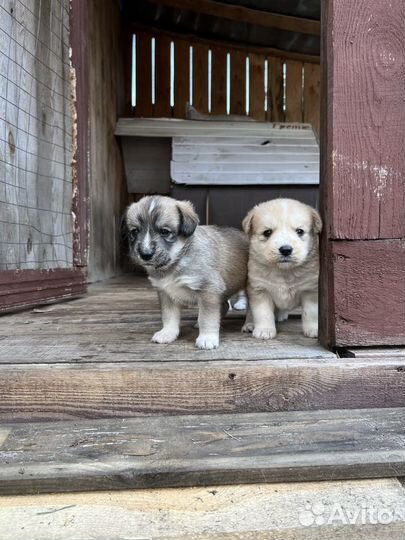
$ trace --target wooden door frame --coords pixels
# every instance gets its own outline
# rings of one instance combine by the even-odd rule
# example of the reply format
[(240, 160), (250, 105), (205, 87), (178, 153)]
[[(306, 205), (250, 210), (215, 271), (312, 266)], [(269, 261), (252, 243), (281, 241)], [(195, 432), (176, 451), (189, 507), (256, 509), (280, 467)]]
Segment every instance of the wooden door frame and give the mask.
[(89, 87), (88, 80), (88, 9), (87, 2), (80, 0), (72, 0), (70, 16), (70, 42), (72, 53), (71, 61), (75, 76), (75, 87), (76, 139), (73, 144), (75, 145), (72, 199), (72, 211), (74, 215), (73, 248), (73, 268), (38, 269), (34, 270), (8, 270), (0, 272), (0, 312), (4, 312), (80, 295), (86, 293), (87, 275), (88, 229), (88, 153), (89, 143), (88, 110)]
[(321, 110), (321, 165), (320, 204), (324, 222), (324, 228), (321, 243), (320, 310), (320, 341), (326, 347), (389, 345), (405, 345), (405, 169), (405, 8), (403, 0), (394, 0), (388, 4), (373, 0), (323, 0), (322, 7)]

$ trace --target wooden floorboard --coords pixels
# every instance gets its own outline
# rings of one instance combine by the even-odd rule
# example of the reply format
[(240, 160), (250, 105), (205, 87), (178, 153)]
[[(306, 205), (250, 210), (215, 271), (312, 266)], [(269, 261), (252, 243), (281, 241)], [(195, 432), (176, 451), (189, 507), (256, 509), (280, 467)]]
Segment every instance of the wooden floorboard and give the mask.
[(4, 425), (0, 433), (3, 441), (0, 448), (0, 494), (12, 494), (184, 486), (265, 482), (307, 481), (405, 476), (405, 408), (399, 409), (375, 409), (326, 411), (192, 416), (164, 416), (132, 419)]
[(87, 297), (74, 301), (2, 317), (0, 328), (0, 364), (34, 363), (141, 362), (171, 362), (233, 360), (256, 360), (306, 358), (335, 358), (334, 354), (321, 347), (316, 340), (304, 337), (301, 331), (301, 321), (297, 317), (280, 324), (278, 338), (268, 342), (259, 341), (241, 332), (244, 315), (234, 311), (223, 321), (220, 348), (212, 351), (202, 351), (195, 348), (195, 340), (198, 332), (194, 325), (196, 321), (196, 310), (188, 309), (183, 311), (183, 320), (180, 338), (171, 345), (159, 345), (151, 343), (152, 334), (161, 328), (159, 306), (156, 292), (144, 277), (130, 276), (112, 280), (90, 288), (90, 293)]
[(91, 538), (97, 540), (151, 539), (200, 540), (403, 540), (405, 536), (405, 491), (397, 479), (380, 479), (321, 482), (222, 486), (214, 485), (205, 487), (134, 490), (14, 496), (0, 496), (0, 524), (2, 540), (87, 540)]

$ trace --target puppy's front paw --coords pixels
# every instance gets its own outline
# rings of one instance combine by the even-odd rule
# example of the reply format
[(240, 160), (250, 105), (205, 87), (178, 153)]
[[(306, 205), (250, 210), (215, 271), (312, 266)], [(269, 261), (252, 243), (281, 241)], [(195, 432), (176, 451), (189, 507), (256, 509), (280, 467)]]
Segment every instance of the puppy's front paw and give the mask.
[(159, 331), (154, 334), (151, 340), (152, 342), (162, 344), (166, 344), (174, 342), (177, 338), (179, 333), (173, 330), (163, 328), (163, 329)]
[(275, 338), (277, 334), (276, 327), (271, 327), (273, 328), (254, 328), (253, 333), (253, 335), (256, 339), (267, 340)]
[(252, 333), (254, 329), (254, 325), (253, 322), (246, 322), (243, 326), (242, 328), (242, 332), (245, 333)]
[(312, 338), (317, 338), (318, 336), (318, 325), (316, 324), (308, 324), (303, 326), (303, 332), (304, 336)]
[(199, 335), (196, 341), (196, 346), (200, 349), (208, 350), (218, 348), (219, 344), (219, 336), (216, 334), (203, 334)]

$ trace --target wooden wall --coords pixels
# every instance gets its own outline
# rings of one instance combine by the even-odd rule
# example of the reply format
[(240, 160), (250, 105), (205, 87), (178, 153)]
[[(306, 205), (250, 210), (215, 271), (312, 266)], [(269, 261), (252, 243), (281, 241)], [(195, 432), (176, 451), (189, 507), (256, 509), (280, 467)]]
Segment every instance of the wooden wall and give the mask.
[[(190, 98), (190, 46), (192, 50), (192, 104), (202, 114), (227, 115), (227, 101), (229, 101), (229, 114), (247, 115), (246, 101), (248, 101), (248, 116), (258, 121), (297, 122), (312, 123), (319, 134), (320, 84), (320, 73), (319, 64), (277, 58), (258, 52), (253, 53), (236, 47), (212, 45), (189, 38), (185, 39), (143, 31), (136, 31), (127, 38), (126, 68), (128, 85), (126, 89), (127, 113), (140, 117), (165, 117), (186, 118), (186, 105)], [(171, 46), (174, 50), (174, 61), (171, 69), (170, 55)], [(153, 49), (152, 40), (154, 40), (155, 55), (154, 74), (152, 61)], [(170, 99), (171, 78), (173, 82), (174, 101)], [(132, 36), (135, 35), (135, 44), (131, 57)], [(227, 77), (231, 94), (227, 97)], [(227, 71), (227, 56), (230, 66), (229, 75)], [(246, 84), (246, 71), (248, 71), (248, 84)]]
[(37, 3), (26, 0), (15, 0), (0, 4), (0, 270), (66, 268), (73, 267), (72, 235), (73, 231), (72, 208), (72, 179), (73, 137), (69, 56), (69, 0), (43, 0)]
[(120, 273), (120, 219), (127, 200), (127, 193), (120, 147), (114, 135), (117, 117), (123, 113), (124, 99), (121, 20), (118, 2), (91, 0), (89, 4), (89, 52), (90, 60), (89, 83), (90, 87), (89, 118), (90, 127), (89, 184), (90, 224), (89, 255), (89, 281), (97, 281)]

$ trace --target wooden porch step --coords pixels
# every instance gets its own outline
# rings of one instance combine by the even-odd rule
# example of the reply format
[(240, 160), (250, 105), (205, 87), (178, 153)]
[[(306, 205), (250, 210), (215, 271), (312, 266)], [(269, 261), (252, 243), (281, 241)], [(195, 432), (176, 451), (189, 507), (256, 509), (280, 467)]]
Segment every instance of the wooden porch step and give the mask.
[(205, 416), (168, 416), (112, 420), (4, 425), (1, 429), (0, 467), (0, 494), (13, 494), (185, 486), (265, 482), (307, 481), (388, 477), (405, 475), (405, 408), (389, 409), (345, 410), (278, 413), (241, 414)]

